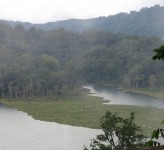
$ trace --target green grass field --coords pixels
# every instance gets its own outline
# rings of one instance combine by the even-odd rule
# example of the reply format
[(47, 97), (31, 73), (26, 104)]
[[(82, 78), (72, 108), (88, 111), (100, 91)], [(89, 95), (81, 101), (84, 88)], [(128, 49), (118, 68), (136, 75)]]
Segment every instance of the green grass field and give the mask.
[(1, 100), (1, 103), (4, 103), (6, 106), (15, 108), (21, 111), (27, 112), (29, 115), (36, 119), (41, 120), (54, 122), (76, 126), (79, 126), (93, 128), (100, 128), (99, 121), (100, 119), (107, 110), (109, 111), (118, 113), (120, 116), (125, 117), (129, 117), (130, 112), (135, 112), (136, 116), (135, 120), (138, 125), (142, 126), (143, 130), (144, 128), (145, 133), (149, 133), (154, 129), (152, 128), (160, 127), (160, 123), (163, 119), (164, 113), (164, 109), (160, 109), (148, 107), (131, 106), (111, 105), (105, 105), (102, 103), (106, 102), (101, 99), (102, 98), (88, 96), (84, 96), (80, 99), (68, 100), (69, 99), (65, 100), (60, 99), (56, 101), (23, 101), (19, 100), (13, 101)]

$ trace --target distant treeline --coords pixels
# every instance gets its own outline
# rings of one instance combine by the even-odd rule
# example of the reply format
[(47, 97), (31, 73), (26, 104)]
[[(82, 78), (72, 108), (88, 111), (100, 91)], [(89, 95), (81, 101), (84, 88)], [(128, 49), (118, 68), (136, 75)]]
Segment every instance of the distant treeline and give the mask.
[(46, 30), (58, 29), (62, 28), (75, 32), (81, 32), (86, 30), (87, 29), (92, 29), (101, 30), (107, 32), (122, 33), (131, 35), (148, 36), (156, 36), (162, 38), (164, 38), (164, 16), (163, 18), (164, 10), (164, 6), (156, 5), (154, 6), (149, 8), (145, 7), (141, 9), (139, 10), (141, 11), (132, 11), (129, 13), (121, 13), (114, 15), (106, 17), (101, 17), (90, 19), (83, 20), (77, 19), (72, 19), (54, 22), (51, 22), (43, 24), (37, 24), (25, 23), (21, 22), (7, 21), (9, 23), (13, 26), (18, 25), (16, 24), (21, 24), (26, 28), (28, 29), (34, 26), (41, 29)]
[(21, 25), (17, 25), (13, 27), (2, 21), (0, 24), (0, 97), (19, 98), (36, 98), (50, 96), (57, 96), (63, 94), (79, 95), (80, 88), (83, 83), (96, 83), (100, 82), (110, 84), (117, 86), (127, 87), (131, 88), (144, 87), (159, 88), (164, 87), (164, 63), (158, 61), (158, 62), (152, 60), (153, 50), (164, 43), (161, 39), (153, 37), (151, 38), (146, 37), (130, 36), (118, 33), (118, 34), (103, 32), (105, 31), (90, 30), (86, 30), (80, 33), (73, 32), (62, 29), (50, 30), (46, 31), (33, 27), (27, 30)]

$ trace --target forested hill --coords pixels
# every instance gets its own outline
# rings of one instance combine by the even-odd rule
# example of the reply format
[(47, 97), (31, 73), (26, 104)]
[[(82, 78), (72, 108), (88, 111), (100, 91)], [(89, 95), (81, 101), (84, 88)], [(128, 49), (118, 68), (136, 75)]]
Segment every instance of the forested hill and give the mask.
[(5, 97), (16, 98), (20, 97), (26, 98), (50, 96), (58, 95), (62, 93), (77, 94), (78, 92), (79, 84), (86, 82), (89, 83), (103, 82), (117, 86), (138, 88), (136, 87), (158, 87), (160, 88), (164, 86), (164, 64), (159, 61), (152, 61), (153, 49), (158, 47), (164, 43), (161, 39), (151, 37), (127, 36), (123, 34), (108, 33), (103, 31), (89, 30), (79, 33), (68, 31), (64, 29), (58, 29), (45, 31), (40, 29), (32, 28), (28, 30), (24, 29), (22, 25), (18, 25), (13, 28), (4, 22), (0, 22), (0, 96)]
[(155, 5), (154, 7), (148, 8), (142, 8), (139, 12), (133, 11), (132, 10), (129, 14), (125, 13), (120, 13), (116, 15), (106, 17), (102, 17), (91, 19), (82, 20), (74, 19), (67, 20), (63, 21), (51, 22), (44, 24), (35, 24), (16, 22), (9, 22), (10, 24), (14, 26), (19, 23), (23, 25), (24, 27), (29, 28), (32, 26), (46, 30), (53, 29), (65, 28), (65, 29), (77, 32), (86, 30), (87, 29), (95, 29), (109, 32), (122, 33), (133, 35), (140, 35), (153, 36), (157, 36), (163, 38), (164, 38), (164, 16), (163, 18), (164, 12), (164, 7), (160, 7), (159, 5)]

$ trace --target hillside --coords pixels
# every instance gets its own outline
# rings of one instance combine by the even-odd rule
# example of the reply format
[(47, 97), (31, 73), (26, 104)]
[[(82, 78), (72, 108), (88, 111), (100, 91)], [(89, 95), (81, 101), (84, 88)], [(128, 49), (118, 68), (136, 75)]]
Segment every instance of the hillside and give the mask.
[(13, 27), (17, 24), (21, 24), (26, 28), (30, 29), (29, 28), (33, 26), (46, 30), (63, 28), (67, 30), (70, 30), (75, 32), (79, 32), (83, 31), (87, 29), (93, 29), (100, 30), (108, 32), (121, 33), (132, 35), (136, 35), (155, 36), (159, 37), (164, 38), (164, 21), (163, 17), (164, 11), (164, 7), (160, 7), (159, 5), (155, 5), (154, 7), (146, 8), (142, 8), (139, 12), (133, 11), (132, 10), (129, 14), (127, 13), (120, 13), (112, 16), (95, 18), (91, 19), (82, 20), (78, 19), (73, 19), (61, 21), (54, 22), (50, 22), (45, 24), (34, 24), (18, 22), (8, 21)]
[(96, 83), (100, 82), (117, 86), (132, 88), (145, 87), (160, 88), (164, 87), (164, 81), (163, 74), (164, 66), (163, 62), (152, 60), (153, 50), (164, 43), (161, 39), (153, 37), (147, 38), (149, 37), (129, 36), (118, 33), (110, 33), (102, 31), (89, 30), (79, 33), (68, 31), (64, 29), (57, 29), (45, 31), (40, 29), (32, 28), (25, 30), (22, 25), (18, 25), (13, 28), (4, 22), (0, 22), (0, 96), (3, 97), (17, 98), (19, 97), (28, 98), (50, 96), (56, 96), (62, 94), (78, 94), (78, 90), (82, 82), (83, 83)]

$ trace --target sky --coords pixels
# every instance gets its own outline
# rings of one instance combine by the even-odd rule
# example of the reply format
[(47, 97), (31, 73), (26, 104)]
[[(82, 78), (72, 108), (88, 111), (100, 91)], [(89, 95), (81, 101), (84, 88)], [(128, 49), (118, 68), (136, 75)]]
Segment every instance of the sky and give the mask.
[(28, 22), (35, 23), (40, 23), (53, 22), (61, 20), (72, 19), (74, 18), (79, 19), (84, 19), (93, 18), (101, 16), (107, 16), (116, 14), (122, 12), (138, 11), (143, 7), (151, 7), (157, 4), (164, 6), (164, 0), (0, 0), (0, 19), (18, 21)]

